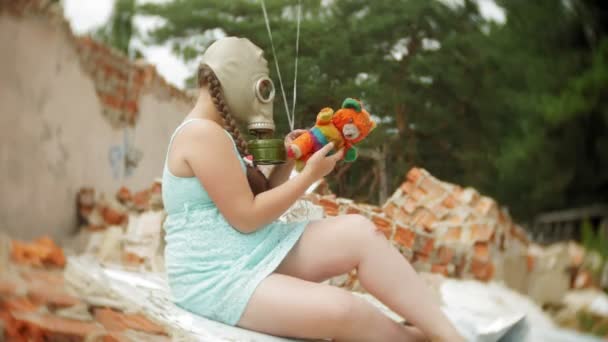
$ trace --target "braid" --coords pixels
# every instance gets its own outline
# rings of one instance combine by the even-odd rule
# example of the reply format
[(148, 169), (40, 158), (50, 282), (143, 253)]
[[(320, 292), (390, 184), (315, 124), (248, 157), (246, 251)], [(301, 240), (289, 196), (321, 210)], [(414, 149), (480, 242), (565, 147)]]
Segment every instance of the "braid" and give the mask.
[(202, 65), (198, 71), (198, 82), (200, 87), (205, 84), (208, 86), (212, 100), (218, 112), (223, 119), (224, 127), (231, 135), (235, 141), (238, 152), (241, 156), (245, 156), (249, 155), (248, 146), (239, 129), (236, 122), (230, 113), (230, 111), (225, 101), (221, 86), (219, 81), (211, 69), (207, 65)]
[[(225, 100), (219, 80), (209, 66), (202, 64), (198, 70), (198, 81), (199, 87), (207, 85), (213, 103), (220, 116), (222, 117), (224, 129), (230, 133), (234, 140), (239, 154), (244, 157), (249, 155), (248, 145), (237, 126), (236, 122), (232, 116)], [(255, 165), (255, 161), (253, 166), (247, 164), (247, 179), (254, 196), (269, 189), (270, 185), (267, 178)]]

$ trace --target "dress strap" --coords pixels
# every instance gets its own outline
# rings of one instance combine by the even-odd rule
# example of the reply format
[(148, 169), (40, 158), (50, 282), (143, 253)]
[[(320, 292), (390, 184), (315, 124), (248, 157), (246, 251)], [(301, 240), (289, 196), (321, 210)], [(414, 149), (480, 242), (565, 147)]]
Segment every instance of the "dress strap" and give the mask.
[(165, 165), (167, 165), (168, 157), (173, 141), (177, 134), (183, 127), (192, 122), (200, 120), (204, 120), (205, 119), (197, 118), (192, 118), (182, 122), (175, 130), (171, 136), (170, 139), (167, 149), (165, 159)]
[[(192, 122), (200, 120), (204, 120), (206, 119), (198, 118), (192, 118), (182, 122), (175, 130), (171, 137), (168, 145), (166, 154), (165, 159), (165, 167), (169, 167), (167, 165), (169, 152), (171, 148), (173, 141), (177, 134), (183, 127)], [(244, 163), (245, 164), (240, 155), (236, 146), (236, 141), (235, 143), (234, 139), (230, 133), (224, 129), (224, 131), (229, 137), (233, 144), (233, 147), (236, 154), (242, 165), (244, 169), (245, 167)]]

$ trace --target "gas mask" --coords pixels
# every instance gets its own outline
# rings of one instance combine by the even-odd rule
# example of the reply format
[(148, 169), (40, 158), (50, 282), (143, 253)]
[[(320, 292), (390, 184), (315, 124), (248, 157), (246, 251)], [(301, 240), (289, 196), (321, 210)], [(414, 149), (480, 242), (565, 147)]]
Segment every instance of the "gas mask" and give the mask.
[(257, 164), (277, 164), (285, 162), (285, 151), (282, 139), (272, 139), (272, 134), (275, 129), (273, 118), (273, 102), (275, 95), (274, 85), (269, 76), (269, 70), (261, 49), (245, 38), (227, 37), (216, 41), (207, 48), (202, 58), (202, 63), (208, 65), (213, 71), (220, 82), (226, 102), (233, 116), (241, 123), (246, 123), (248, 132), (257, 138), (249, 141), (249, 149)]

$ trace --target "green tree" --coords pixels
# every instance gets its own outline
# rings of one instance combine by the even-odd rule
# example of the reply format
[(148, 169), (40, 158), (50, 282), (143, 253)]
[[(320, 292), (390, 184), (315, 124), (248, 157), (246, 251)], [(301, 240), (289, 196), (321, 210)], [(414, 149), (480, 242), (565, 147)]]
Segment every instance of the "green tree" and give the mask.
[(106, 25), (94, 32), (93, 36), (97, 39), (121, 51), (131, 57), (140, 57), (141, 53), (131, 47), (132, 38), (137, 34), (134, 24), (133, 19), (136, 13), (136, 4), (135, 0), (115, 0), (112, 14)]
[(502, 2), (508, 13), (508, 25), (499, 33), (500, 51), (511, 51), (511, 58), (495, 57), (506, 63), (505, 80), (501, 87), (510, 100), (504, 105), (513, 115), (517, 125), (513, 131), (507, 132), (500, 153), (493, 158), (498, 171), (496, 194), (510, 204), (520, 216), (527, 217), (538, 211), (589, 204), (608, 200), (608, 122), (606, 96), (608, 89), (608, 62), (606, 46), (606, 27), (599, 15), (606, 12), (606, 5), (599, 1), (565, 1), (544, 0), (531, 2)]
[[(510, 207), (516, 216), (525, 219), (540, 211), (607, 200), (608, 160), (607, 156), (606, 55), (606, 6), (600, 1), (539, 0), (535, 1), (497, 1), (505, 10), (508, 19), (504, 24), (488, 21), (481, 16), (476, 1), (467, 0), (460, 6), (449, 6), (439, 1), (415, 0), (336, 0), (327, 2), (309, 0), (302, 2), (303, 15), (301, 30), (296, 127), (311, 126), (318, 109), (327, 106), (337, 107), (344, 97), (352, 96), (362, 98), (370, 110), (381, 119), (381, 125), (363, 144), (366, 148), (383, 150), (386, 154), (390, 190), (396, 188), (409, 168), (418, 164), (444, 180), (478, 188)], [(274, 57), (279, 59), (288, 99), (292, 97), (296, 27), (296, 1), (266, 0), (277, 56), (272, 55), (259, 0), (209, 1), (177, 0), (163, 4), (147, 4), (137, 9), (140, 13), (162, 17), (166, 24), (151, 33), (151, 43), (173, 42), (174, 50), (186, 60), (196, 59), (219, 34), (246, 36), (266, 51), (275, 83), (279, 85), (274, 68)], [(375, 202), (378, 175), (370, 172), (373, 162), (363, 159), (355, 163), (341, 166), (330, 180), (339, 195), (369, 202)], [(282, 98), (275, 102), (275, 117), (281, 134), (287, 131)]]

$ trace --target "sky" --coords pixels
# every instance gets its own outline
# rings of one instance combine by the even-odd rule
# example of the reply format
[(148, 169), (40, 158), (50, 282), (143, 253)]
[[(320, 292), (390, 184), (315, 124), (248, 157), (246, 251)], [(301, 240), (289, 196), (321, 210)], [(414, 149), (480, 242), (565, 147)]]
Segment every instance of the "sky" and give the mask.
[[(111, 14), (114, 0), (63, 0), (64, 13), (69, 22), (74, 32), (79, 35), (87, 33), (105, 24)], [(194, 73), (197, 67), (196, 62), (185, 63), (172, 53), (171, 49), (167, 44), (163, 46), (145, 46), (139, 42), (134, 42), (142, 52), (146, 60), (150, 63), (155, 65), (159, 73), (171, 83), (181, 88), (184, 86), (184, 81)], [(501, 23), (505, 21), (505, 12), (492, 0), (478, 0), (481, 14), (488, 19)], [(147, 18), (139, 16), (135, 18), (135, 24), (140, 31), (145, 32), (159, 23), (159, 21), (152, 18)], [(446, 3), (456, 5), (462, 3), (462, 0), (439, 0)], [(163, 2), (167, 0), (138, 0), (138, 3), (153, 2)]]
[[(112, 11), (114, 0), (63, 0), (64, 13), (70, 24), (74, 33), (79, 35), (87, 33), (98, 28), (106, 23), (110, 16)], [(181, 88), (183, 87), (185, 79), (191, 76), (194, 72), (196, 68), (196, 63), (192, 63), (186, 64), (171, 52), (171, 48), (167, 45), (163, 46), (145, 46), (136, 42), (135, 43), (142, 51), (146, 60), (150, 63), (155, 65), (159, 73), (171, 83)], [(136, 17), (135, 25), (144, 32), (159, 23), (152, 18)], [(140, 1), (138, 3), (149, 2), (159, 2), (158, 0), (154, 1)]]

